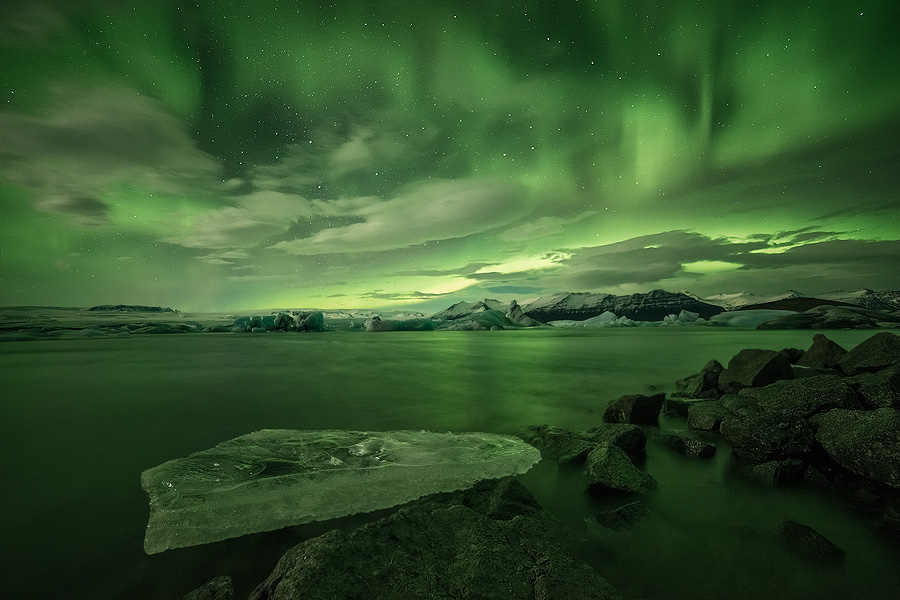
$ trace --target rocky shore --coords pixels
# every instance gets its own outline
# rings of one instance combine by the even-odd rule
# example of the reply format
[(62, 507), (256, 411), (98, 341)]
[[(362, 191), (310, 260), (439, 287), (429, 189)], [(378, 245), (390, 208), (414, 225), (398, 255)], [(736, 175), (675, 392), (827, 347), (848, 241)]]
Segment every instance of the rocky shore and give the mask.
[[(770, 488), (803, 487), (839, 499), (894, 545), (900, 540), (900, 336), (881, 331), (849, 351), (818, 333), (809, 349), (742, 349), (725, 365), (711, 360), (697, 373), (678, 380), (673, 394), (627, 395), (608, 402), (602, 425), (582, 431), (546, 425), (533, 425), (515, 434), (541, 451), (542, 457), (581, 471), (583, 492), (597, 498), (618, 500), (618, 506), (594, 515), (596, 526), (618, 534), (641, 530), (655, 519), (653, 503), (644, 501), (656, 494), (660, 484), (642, 468), (648, 442), (693, 460), (707, 460), (721, 452), (730, 451), (732, 474), (749, 485)], [(482, 482), (465, 491), (430, 496), (349, 533), (333, 531), (301, 543), (284, 555), (269, 577), (249, 596), (253, 600), (284, 600), (296, 598), (448, 598), (609, 599), (622, 597), (594, 568), (569, 552), (566, 527), (547, 513), (515, 478)], [(747, 534), (764, 537), (772, 552), (782, 552), (827, 569), (845, 562), (846, 552), (806, 523), (786, 518), (775, 531)], [(234, 598), (228, 578), (218, 578), (185, 596), (185, 600), (218, 600)], [(657, 425), (661, 415), (684, 422), (684, 429), (662, 431)]]

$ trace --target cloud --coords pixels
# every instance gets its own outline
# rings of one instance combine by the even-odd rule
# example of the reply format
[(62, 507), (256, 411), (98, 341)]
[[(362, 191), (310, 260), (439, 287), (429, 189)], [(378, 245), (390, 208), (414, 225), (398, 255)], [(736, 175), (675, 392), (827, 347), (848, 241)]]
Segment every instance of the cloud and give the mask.
[(388, 200), (369, 204), (361, 208), (354, 214), (364, 222), (323, 230), (309, 237), (279, 242), (272, 247), (289, 254), (302, 255), (390, 250), (437, 241), (463, 237), (505, 225), (523, 216), (530, 208), (527, 188), (519, 184), (497, 179), (465, 179), (422, 183), (404, 194)]
[(198, 149), (180, 122), (157, 101), (127, 88), (109, 86), (88, 89), (57, 86), (50, 94), (49, 107), (43, 114), (35, 115), (6, 112), (0, 114), (0, 128), (3, 132), (2, 157), (4, 178), (31, 190), (37, 208), (75, 217), (76, 221), (95, 223), (101, 220), (106, 211), (100, 198), (124, 183), (162, 193), (204, 195), (220, 189), (219, 166), (212, 157)]

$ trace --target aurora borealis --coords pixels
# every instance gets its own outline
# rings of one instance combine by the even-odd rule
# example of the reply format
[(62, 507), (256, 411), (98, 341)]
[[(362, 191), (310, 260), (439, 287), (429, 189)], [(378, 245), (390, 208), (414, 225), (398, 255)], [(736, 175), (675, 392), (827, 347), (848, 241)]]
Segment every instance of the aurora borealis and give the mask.
[(863, 287), (900, 290), (900, 115), (900, 5), (889, 0), (856, 2), (550, 1), (182, 2), (5, 1), (0, 11), (3, 104), (0, 108), (0, 305), (156, 304), (194, 311), (263, 307), (442, 307), (460, 298), (521, 299), (564, 291), (629, 293), (662, 288), (706, 295), (744, 290), (768, 294), (792, 288), (811, 293)]

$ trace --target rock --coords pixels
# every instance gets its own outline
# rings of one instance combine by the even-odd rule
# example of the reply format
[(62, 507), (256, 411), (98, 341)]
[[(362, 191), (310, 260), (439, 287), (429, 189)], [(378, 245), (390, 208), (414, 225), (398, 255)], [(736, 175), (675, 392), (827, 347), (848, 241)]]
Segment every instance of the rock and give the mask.
[(597, 447), (587, 456), (585, 464), (584, 477), (588, 490), (595, 494), (601, 494), (609, 491), (647, 494), (655, 488), (657, 483), (651, 476), (637, 469), (627, 455), (618, 447), (608, 442)]
[(894, 366), (875, 373), (864, 372), (849, 378), (850, 384), (856, 391), (864, 404), (871, 408), (879, 408), (884, 407), (900, 409), (900, 367)]
[(721, 422), (723, 418), (731, 414), (728, 410), (716, 401), (707, 401), (694, 404), (688, 408), (688, 418), (687, 423), (690, 428), (699, 430), (710, 431), (718, 431)]
[(666, 394), (660, 393), (649, 396), (635, 394), (622, 396), (612, 401), (608, 404), (604, 413), (604, 420), (613, 423), (641, 423), (652, 424), (657, 422)]
[(548, 425), (530, 426), (516, 433), (515, 435), (540, 450), (543, 458), (553, 459), (563, 463), (574, 463), (583, 462), (588, 454), (599, 445), (606, 442), (612, 443), (624, 450), (628, 455), (637, 458), (643, 456), (646, 440), (646, 436), (638, 426), (625, 424), (606, 424), (586, 431), (576, 431)]
[(722, 394), (734, 393), (743, 388), (764, 386), (779, 380), (793, 378), (793, 372), (786, 356), (782, 353), (770, 350), (750, 349), (743, 349), (729, 361), (728, 366), (719, 376), (719, 389)]
[(633, 529), (641, 525), (651, 515), (645, 504), (641, 501), (635, 501), (620, 507), (614, 510), (601, 512), (595, 516), (595, 520), (600, 524), (612, 530)]
[(526, 509), (506, 519), (493, 518), (469, 506), (436, 501), (401, 509), (394, 514), (346, 534), (336, 530), (300, 543), (283, 556), (267, 579), (253, 591), (249, 600), (294, 600), (300, 598), (357, 598), (445, 600), (470, 599), (551, 600), (557, 598), (612, 600), (620, 598), (614, 588), (586, 563), (574, 559), (562, 550), (538, 511)]
[(783, 348), (779, 353), (783, 354), (790, 364), (795, 364), (803, 357), (805, 353), (803, 350), (795, 348)]
[(839, 374), (839, 372), (833, 369), (826, 369), (809, 367), (799, 366), (794, 363), (791, 367), (795, 379), (800, 378), (811, 377), (819, 375), (832, 374)]
[(588, 434), (597, 435), (598, 445), (605, 443), (611, 443), (623, 451), (633, 460), (639, 460), (644, 458), (645, 454), (646, 440), (646, 436), (641, 428), (636, 425), (630, 424), (603, 424), (601, 426), (589, 429)]
[(752, 481), (759, 484), (772, 487), (786, 487), (799, 484), (803, 481), (807, 466), (804, 462), (796, 459), (789, 459), (781, 461), (771, 461), (748, 467), (744, 470), (745, 475)]
[(704, 458), (712, 457), (715, 453), (717, 448), (714, 444), (677, 433), (660, 434), (655, 438), (657, 442), (672, 449), (681, 454), (689, 457)]
[(836, 368), (840, 360), (847, 352), (845, 349), (822, 334), (815, 334), (813, 337), (813, 343), (807, 351), (796, 363), (797, 366), (819, 369), (832, 369)]
[[(666, 415), (675, 415), (687, 418), (690, 407), (699, 403), (707, 402), (707, 399), (697, 398), (690, 398), (670, 397), (664, 402), (662, 413)], [(716, 398), (718, 398), (718, 392), (716, 391)]]
[(181, 597), (181, 600), (234, 600), (234, 591), (231, 578), (226, 576), (221, 576), (213, 579), (202, 586)]
[(874, 335), (859, 344), (847, 353), (839, 362), (839, 366), (846, 374), (851, 375), (866, 371), (874, 372), (892, 365), (900, 364), (900, 337), (890, 332), (882, 332)]
[(814, 439), (814, 430), (807, 417), (832, 408), (859, 408), (855, 392), (841, 377), (834, 375), (822, 375), (797, 380), (782, 380), (764, 387), (743, 389), (739, 394), (724, 396), (719, 403), (732, 413), (724, 417), (719, 427), (719, 432), (732, 446), (737, 455), (759, 461), (775, 460), (799, 456), (810, 452)]
[(840, 409), (834, 409), (812, 418), (812, 422), (817, 427), (815, 438), (834, 461), (854, 473), (895, 488), (900, 488), (900, 410), (889, 408), (880, 408), (873, 411), (859, 411)]
[(841, 563), (845, 557), (845, 552), (815, 530), (808, 526), (793, 520), (784, 520), (777, 533), (779, 547), (790, 553), (818, 563)]
[(672, 397), (701, 398), (707, 398), (716, 399), (719, 397), (718, 386), (719, 375), (725, 369), (717, 360), (712, 360), (703, 367), (699, 373), (690, 376), (676, 381), (677, 391), (672, 393)]

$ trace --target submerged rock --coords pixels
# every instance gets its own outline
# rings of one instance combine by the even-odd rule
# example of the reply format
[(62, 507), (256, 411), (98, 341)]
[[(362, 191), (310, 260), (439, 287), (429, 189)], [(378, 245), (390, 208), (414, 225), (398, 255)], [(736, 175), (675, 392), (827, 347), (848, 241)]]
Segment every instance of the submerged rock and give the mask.
[(790, 553), (818, 563), (838, 563), (843, 561), (845, 557), (844, 551), (812, 528), (804, 524), (791, 520), (784, 520), (777, 533), (779, 547)]
[(751, 349), (743, 349), (729, 361), (728, 366), (719, 376), (719, 389), (721, 393), (728, 394), (735, 393), (743, 388), (764, 386), (779, 380), (793, 378), (793, 372), (788, 358), (784, 353), (771, 350)]
[(872, 372), (877, 371), (892, 365), (900, 364), (900, 336), (887, 332), (882, 332), (874, 335), (859, 344), (847, 353), (839, 362), (839, 366), (846, 374), (851, 375), (867, 371)]
[(583, 462), (588, 454), (601, 443), (612, 443), (633, 457), (639, 457), (643, 455), (647, 438), (639, 426), (623, 424), (605, 424), (587, 431), (577, 431), (549, 425), (530, 426), (516, 433), (516, 435), (541, 451), (542, 457), (552, 459), (562, 463)]
[(180, 600), (234, 600), (234, 591), (231, 578), (226, 576), (221, 576), (213, 579), (202, 586), (194, 590), (183, 596)]
[[(347, 534), (334, 530), (295, 546), (282, 557), (271, 574), (250, 596), (250, 600), (294, 600), (300, 598), (359, 598), (441, 600), (510, 599), (532, 600), (573, 599), (615, 600), (621, 598), (613, 587), (588, 565), (569, 556), (552, 537), (546, 518), (529, 506), (520, 506), (503, 516), (482, 512), (476, 504), (437, 501), (410, 507)], [(518, 487), (517, 497), (528, 493), (515, 482), (510, 487)], [(480, 486), (489, 488), (493, 482), (484, 482)]]
[(150, 554), (308, 522), (391, 507), (432, 493), (468, 488), (477, 481), (526, 472), (541, 456), (537, 449), (514, 437), (483, 433), (440, 433), (421, 431), (366, 432), (334, 430), (260, 430), (142, 472), (141, 483), (150, 498), (150, 513), (143, 549)]
[(595, 494), (601, 494), (608, 491), (646, 494), (650, 492), (656, 487), (657, 483), (652, 477), (636, 468), (629, 457), (619, 448), (612, 444), (606, 443), (595, 448), (586, 458), (584, 474), (584, 479), (589, 491)]
[(595, 516), (595, 521), (609, 529), (616, 531), (626, 529), (633, 529), (640, 526), (650, 516), (650, 512), (646, 506), (642, 501), (635, 501), (620, 507), (614, 510), (601, 512)]
[(859, 475), (895, 488), (900, 488), (900, 410), (889, 408), (880, 408), (873, 411), (862, 411), (835, 409), (814, 417), (812, 421), (817, 428), (815, 438), (834, 461), (845, 468)]
[(655, 438), (657, 442), (685, 456), (697, 458), (705, 458), (712, 457), (715, 453), (717, 448), (714, 444), (693, 438), (684, 434), (674, 433), (661, 434)]
[(719, 377), (724, 368), (717, 360), (711, 360), (703, 367), (699, 373), (690, 376), (676, 381), (677, 392), (672, 393), (672, 397), (695, 398), (704, 398), (717, 399), (720, 395), (718, 389)]
[(604, 420), (613, 423), (629, 423), (633, 424), (640, 423), (652, 424), (657, 422), (666, 394), (660, 393), (652, 396), (647, 396), (639, 394), (625, 395), (609, 402), (604, 413)]

